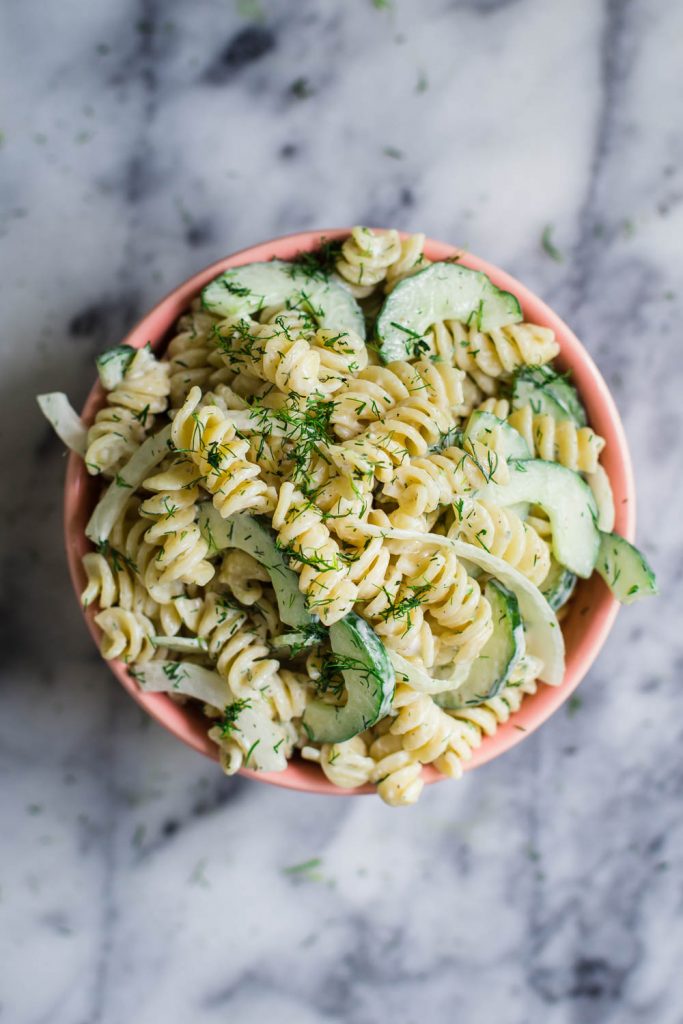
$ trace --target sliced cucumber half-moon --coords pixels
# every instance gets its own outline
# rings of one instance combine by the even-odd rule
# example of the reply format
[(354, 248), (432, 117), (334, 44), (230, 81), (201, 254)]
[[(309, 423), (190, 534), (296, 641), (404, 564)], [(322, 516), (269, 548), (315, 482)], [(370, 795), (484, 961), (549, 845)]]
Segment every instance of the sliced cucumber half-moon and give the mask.
[(475, 321), (481, 331), (487, 332), (522, 320), (521, 306), (515, 296), (496, 287), (485, 274), (450, 262), (436, 262), (427, 268), (405, 279), (396, 286), (385, 301), (377, 319), (376, 330), (380, 345), (380, 357), (384, 363), (407, 359), (419, 354), (419, 343), (430, 325), (444, 320)]
[(340, 334), (351, 330), (365, 339), (365, 321), (361, 308), (347, 289), (334, 281), (323, 277), (313, 277), (295, 263), (273, 260), (269, 262), (253, 263), (229, 269), (207, 285), (202, 292), (202, 303), (207, 310), (222, 316), (249, 316), (268, 306), (283, 304), (302, 308), (322, 327), (331, 329)]

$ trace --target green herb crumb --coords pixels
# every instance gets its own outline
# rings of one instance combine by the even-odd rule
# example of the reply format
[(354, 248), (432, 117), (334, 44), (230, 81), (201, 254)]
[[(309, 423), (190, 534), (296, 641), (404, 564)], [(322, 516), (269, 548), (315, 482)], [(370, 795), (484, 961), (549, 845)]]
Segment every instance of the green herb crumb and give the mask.
[(564, 258), (562, 254), (552, 240), (553, 226), (549, 223), (543, 230), (541, 238), (541, 245), (546, 254), (557, 262), (563, 262)]
[(582, 699), (577, 695), (573, 695), (569, 700), (567, 704), (567, 714), (572, 718), (581, 707), (583, 703)]

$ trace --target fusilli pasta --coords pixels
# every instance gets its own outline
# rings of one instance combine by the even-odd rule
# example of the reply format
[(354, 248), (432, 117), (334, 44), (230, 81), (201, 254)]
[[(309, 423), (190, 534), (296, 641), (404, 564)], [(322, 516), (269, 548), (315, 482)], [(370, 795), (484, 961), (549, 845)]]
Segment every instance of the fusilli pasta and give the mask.
[(154, 416), (166, 409), (170, 386), (167, 365), (158, 361), (150, 350), (146, 347), (136, 351), (118, 384), (106, 394), (106, 404), (96, 415), (93, 423), (88, 430), (85, 463), (89, 473), (96, 474), (114, 475), (132, 455), (154, 424)]

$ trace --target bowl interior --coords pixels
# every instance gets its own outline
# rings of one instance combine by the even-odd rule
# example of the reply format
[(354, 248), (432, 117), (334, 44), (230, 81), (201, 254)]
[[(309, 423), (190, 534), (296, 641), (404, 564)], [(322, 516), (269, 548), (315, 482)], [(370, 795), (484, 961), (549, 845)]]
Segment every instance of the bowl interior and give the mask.
[[(564, 322), (535, 295), (499, 268), (447, 244), (429, 239), (424, 247), (428, 259), (441, 260), (459, 253), (461, 265), (485, 272), (497, 286), (514, 293), (520, 301), (525, 319), (554, 329), (561, 350), (556, 363), (563, 369), (570, 370), (586, 407), (591, 427), (608, 441), (601, 460), (612, 484), (616, 513), (615, 530), (632, 541), (635, 533), (635, 496), (629, 453), (620, 418), (605, 382), (587, 352)], [(483, 742), (464, 767), (468, 769), (483, 764), (522, 741), (560, 707), (583, 678), (600, 651), (616, 616), (618, 604), (596, 573), (590, 580), (580, 582), (562, 625), (567, 652), (565, 681), (558, 687), (540, 685), (538, 693), (525, 699), (519, 712)], [(162, 352), (176, 321), (203, 286), (228, 267), (274, 258), (291, 259), (299, 252), (315, 249), (323, 238), (331, 240), (348, 236), (349, 228), (289, 235), (242, 251), (209, 266), (168, 294), (124, 339), (126, 343), (139, 348), (149, 342), (156, 351)], [(90, 547), (83, 531), (99, 493), (99, 481), (89, 476), (80, 457), (70, 454), (65, 487), (65, 535), (70, 574), (78, 596), (86, 584), (80, 558)], [(125, 689), (149, 714), (185, 743), (216, 761), (216, 747), (206, 736), (207, 722), (197, 710), (175, 704), (164, 694), (142, 694), (121, 660), (108, 664)], [(243, 773), (277, 785), (313, 792), (340, 795), (347, 793), (327, 781), (317, 766), (296, 758), (284, 773)], [(104, 402), (104, 392), (98, 382), (91, 390), (81, 415), (88, 424)], [(89, 608), (83, 612), (94, 639), (99, 640), (99, 631), (93, 620), (97, 610)], [(426, 783), (444, 778), (430, 767), (424, 769)], [(352, 793), (373, 791), (373, 787), (365, 787)]]

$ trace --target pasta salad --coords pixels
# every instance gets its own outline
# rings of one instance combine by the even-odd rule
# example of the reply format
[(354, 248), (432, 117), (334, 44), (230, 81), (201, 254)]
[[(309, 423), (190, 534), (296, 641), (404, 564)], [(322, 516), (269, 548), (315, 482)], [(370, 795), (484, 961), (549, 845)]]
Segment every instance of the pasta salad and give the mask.
[(282, 771), (294, 755), (315, 763), (332, 784), (349, 789), (372, 782), (390, 805), (413, 804), (422, 790), (424, 764), (457, 778), (473, 750), (542, 685), (560, 685), (565, 670), (561, 621), (578, 579), (598, 571), (625, 604), (656, 591), (654, 576), (639, 551), (615, 533), (611, 487), (599, 460), (605, 442), (590, 428), (578, 392), (552, 365), (559, 348), (551, 329), (524, 321), (517, 299), (456, 259), (430, 263), (424, 253), (424, 236), (356, 227), (347, 238), (288, 262), (274, 260), (231, 268), (207, 285), (179, 322), (163, 354), (120, 344), (96, 360), (106, 400), (90, 425), (84, 424), (60, 392), (38, 397), (41, 407), (63, 441), (83, 457), (88, 473), (102, 479), (104, 489), (85, 530), (93, 548), (84, 556), (83, 605), (95, 605), (103, 657), (123, 660), (143, 691), (161, 691), (201, 708), (224, 770)]

